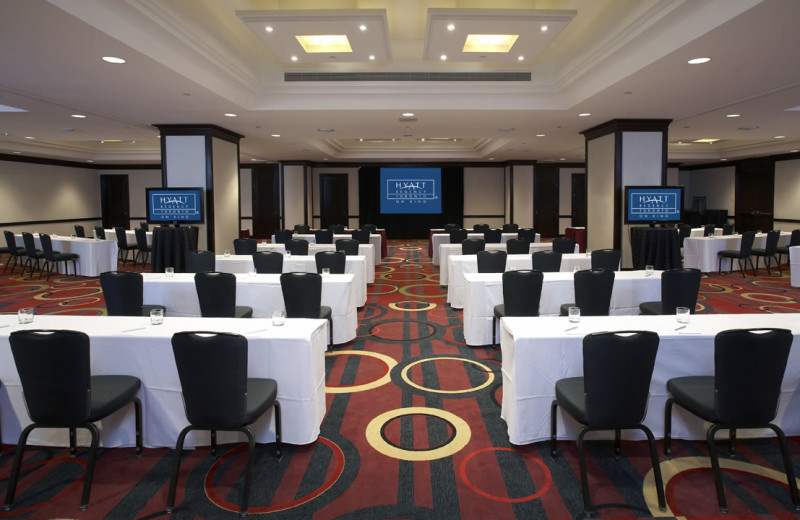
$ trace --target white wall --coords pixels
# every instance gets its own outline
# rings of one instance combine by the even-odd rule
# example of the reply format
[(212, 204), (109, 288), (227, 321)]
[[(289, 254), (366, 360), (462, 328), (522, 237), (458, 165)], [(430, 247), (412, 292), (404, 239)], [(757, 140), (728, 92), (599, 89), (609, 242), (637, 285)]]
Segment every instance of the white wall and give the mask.
[(283, 184), (285, 204), (284, 212), (285, 218), (285, 228), (292, 229), (295, 224), (303, 224), (312, 220), (309, 214), (307, 221), (304, 215), (304, 177), (305, 167), (302, 165), (286, 165), (283, 171)]
[[(501, 227), (505, 219), (505, 177), (503, 167), (465, 167), (464, 172), (464, 220), (463, 227), (470, 228), (477, 223), (486, 223), (493, 227)], [(498, 215), (494, 218), (482, 217), (466, 217), (466, 215)]]
[(727, 209), (729, 217), (735, 215), (735, 167), (726, 167), (686, 171), (681, 172), (679, 177), (681, 182), (685, 187), (684, 191), (686, 200), (684, 207), (691, 209), (693, 197), (706, 197), (706, 209)]
[[(791, 161), (777, 161), (775, 168), (774, 207), (774, 218), (779, 219), (789, 219), (800, 220), (800, 160), (793, 160)], [(794, 222), (774, 222), (774, 228), (784, 231), (790, 231), (794, 229), (800, 228), (800, 223)]]
[(513, 191), (512, 195), (514, 203), (513, 223), (518, 224), (520, 228), (529, 228), (533, 227), (533, 197), (534, 165), (513, 165)]
[(147, 214), (146, 207), (146, 188), (151, 187), (162, 187), (162, 175), (160, 169), (135, 170), (99, 170), (100, 175), (126, 175), (128, 176), (130, 229), (138, 227), (139, 222), (146, 221)]
[(588, 141), (587, 186), (587, 249), (601, 249), (613, 246), (614, 218), (614, 142), (615, 138), (614, 134), (609, 134)]
[[(212, 138), (213, 178), (214, 232), (215, 253), (220, 254), (226, 250), (233, 250), (233, 240), (238, 238), (240, 229), (239, 212), (240, 191), (239, 176), (238, 144), (222, 139)], [(204, 225), (200, 231), (201, 237), (199, 242), (203, 243)]]

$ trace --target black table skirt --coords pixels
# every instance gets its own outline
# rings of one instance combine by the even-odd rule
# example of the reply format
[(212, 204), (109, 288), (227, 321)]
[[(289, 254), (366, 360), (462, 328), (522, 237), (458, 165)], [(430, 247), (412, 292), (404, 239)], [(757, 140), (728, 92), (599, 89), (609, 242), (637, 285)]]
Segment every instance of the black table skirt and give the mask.
[(154, 229), (151, 262), (153, 272), (164, 272), (166, 267), (173, 267), (176, 272), (183, 272), (185, 268), (185, 251), (196, 250), (199, 229), (195, 226), (184, 226), (182, 227), (159, 227)]
[(644, 269), (646, 265), (653, 265), (656, 270), (677, 269), (682, 267), (681, 261), (680, 242), (677, 229), (670, 228), (631, 227), (632, 264), (635, 270)]

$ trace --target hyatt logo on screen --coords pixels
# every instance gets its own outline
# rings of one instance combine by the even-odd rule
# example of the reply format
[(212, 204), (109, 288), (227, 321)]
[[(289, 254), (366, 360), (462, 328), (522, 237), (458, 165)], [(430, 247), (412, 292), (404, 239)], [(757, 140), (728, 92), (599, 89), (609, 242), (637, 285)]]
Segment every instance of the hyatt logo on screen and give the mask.
[(397, 203), (422, 204), (438, 199), (435, 192), (435, 180), (431, 179), (405, 180), (399, 179), (388, 179), (386, 187), (386, 199)]

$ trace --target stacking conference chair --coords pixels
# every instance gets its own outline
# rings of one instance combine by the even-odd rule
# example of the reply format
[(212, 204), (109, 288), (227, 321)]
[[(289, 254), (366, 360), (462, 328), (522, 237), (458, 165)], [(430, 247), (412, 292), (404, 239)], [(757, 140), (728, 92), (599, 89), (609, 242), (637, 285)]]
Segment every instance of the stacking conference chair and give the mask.
[(531, 255), (532, 261), (532, 269), (544, 272), (559, 272), (562, 259), (562, 253), (560, 252), (549, 250), (543, 251), (536, 251)]
[(600, 268), (616, 271), (620, 270), (621, 251), (614, 249), (601, 249), (599, 250), (595, 250), (591, 252), (591, 268), (595, 269)]
[(370, 231), (365, 229), (352, 230), (351, 234), (352, 238), (356, 240), (361, 244), (370, 244)]
[(477, 254), (480, 251), (485, 251), (485, 243), (484, 239), (474, 238), (469, 238), (461, 241), (462, 247), (462, 254), (465, 255)]
[(765, 262), (768, 273), (768, 275), (771, 275), (771, 268), (770, 270), (771, 259), (775, 260), (780, 273), (783, 274), (777, 254), (777, 246), (781, 233), (779, 230), (768, 231), (764, 248), (751, 248), (751, 255), (756, 257), (755, 270), (758, 271), (759, 259), (763, 257)]
[(345, 268), (346, 256), (344, 252), (338, 251), (320, 251), (315, 253), (315, 261), (317, 273), (321, 274), (323, 268), (328, 268), (331, 275), (332, 274), (345, 274)]
[(360, 229), (365, 229), (369, 231), (372, 234), (376, 234), (378, 229), (376, 225), (372, 224), (363, 224)]
[(299, 318), (322, 319), (328, 320), (330, 337), (329, 348), (333, 349), (333, 324), (331, 307), (321, 305), (322, 279), (321, 275), (316, 273), (294, 272), (292, 273), (283, 273), (280, 278), (286, 313), (287, 318)]
[(517, 231), (517, 238), (527, 238), (533, 244), (536, 240), (536, 234), (535, 229), (531, 228), (522, 228)]
[(461, 243), (468, 238), (468, 234), (467, 230), (459, 228), (449, 231), (449, 244), (456, 244)]
[(294, 226), (294, 232), (300, 234), (310, 234), (311, 230), (310, 226), (298, 224)]
[(292, 230), (286, 229), (280, 229), (275, 232), (275, 243), (281, 243), (285, 244), (287, 242), (292, 239), (293, 234)]
[(46, 234), (40, 234), (40, 239), (42, 247), (44, 262), (41, 269), (39, 278), (41, 278), (46, 267), (48, 272), (47, 279), (49, 281), (53, 268), (57, 268), (58, 262), (64, 262), (64, 273), (68, 275), (68, 262), (72, 260), (73, 271), (73, 275), (77, 277), (77, 270), (76, 261), (80, 256), (75, 253), (63, 253), (59, 251), (54, 251), (50, 235)]
[(521, 316), (527, 316), (534, 317), (539, 315), (539, 307), (543, 283), (543, 272), (536, 270), (519, 270), (517, 271), (505, 271), (502, 276), (503, 304), (496, 305), (493, 310), (492, 335), (492, 344), (495, 349), (497, 345), (496, 339), (497, 320), (504, 317)]
[(495, 244), (501, 243), (502, 235), (502, 230), (498, 228), (491, 228), (483, 232), (484, 236), (485, 243), (497, 243)]
[(149, 226), (147, 222), (143, 221), (139, 223), (139, 228), (147, 232), (149, 231)]
[(732, 235), (734, 227), (733, 224), (727, 223), (722, 226), (722, 234), (725, 235)]
[(490, 229), (490, 225), (485, 223), (481, 223), (477, 224), (473, 224), (473, 231), (476, 232), (483, 232), (489, 229)]
[(94, 229), (94, 233), (96, 238), (105, 240), (106, 238), (105, 229), (101, 226), (95, 226)]
[(477, 267), (479, 273), (501, 273), (505, 271), (507, 259), (507, 252), (500, 250), (487, 250), (477, 252)]
[(687, 307), (691, 314), (695, 313), (701, 277), (700, 269), (685, 268), (687, 269), (675, 269), (664, 271), (661, 276), (661, 301), (643, 302), (639, 305), (640, 314), (649, 315), (674, 315), (677, 307)]
[(166, 312), (164, 305), (143, 304), (143, 278), (140, 273), (124, 271), (102, 272), (99, 278), (108, 315), (113, 316), (149, 316), (151, 310), (160, 309)]
[(511, 238), (506, 243), (506, 251), (509, 255), (514, 254), (530, 254), (530, 240), (523, 238)]
[(455, 230), (461, 229), (463, 227), (459, 224), (453, 223), (449, 223), (444, 225), (444, 228), (443, 228), (445, 232), (449, 232)]
[(136, 261), (138, 256), (141, 255), (143, 266), (148, 263), (150, 253), (152, 252), (152, 246), (147, 243), (147, 231), (141, 227), (134, 230), (134, 232), (136, 239), (137, 252), (134, 258), (134, 264)]
[(715, 231), (716, 227), (714, 224), (707, 224), (704, 226), (704, 230), (703, 232), (704, 236), (708, 237), (709, 236), (714, 236)]
[[(27, 251), (25, 247), (17, 246), (14, 233), (8, 230), (4, 230), (4, 235), (6, 242), (8, 254), (13, 258), (12, 273), (18, 264), (19, 264), (24, 273), (24, 262), (21, 260), (27, 255)], [(8, 268), (10, 259), (9, 260), (4, 267), (3, 272)]]
[(80, 427), (88, 430), (91, 435), (80, 506), (81, 511), (88, 507), (91, 486), (100, 434), (94, 423), (129, 405), (134, 404), (135, 422), (136, 454), (142, 454), (142, 416), (141, 403), (137, 396), (142, 383), (137, 377), (125, 375), (91, 375), (90, 360), (90, 339), (85, 333), (65, 330), (21, 330), (10, 333), (9, 340), (22, 387), (26, 407), (32, 423), (25, 427), (20, 434), (6, 492), (4, 511), (12, 508), (24, 452), (29, 434), (36, 428), (52, 428), (67, 429), (69, 433), (70, 455), (75, 456), (77, 452), (76, 431)]
[(128, 244), (126, 232), (124, 228), (118, 226), (114, 228), (117, 240), (119, 250), (119, 254), (122, 259), (123, 266), (127, 261), (129, 251), (134, 251), (134, 257), (133, 264), (136, 265), (136, 252), (137, 246), (134, 244)]
[(257, 241), (253, 239), (238, 238), (240, 239), (234, 239), (233, 243), (234, 249), (234, 253), (237, 255), (251, 255), (257, 252)]
[(185, 271), (189, 273), (197, 273), (215, 271), (215, 254), (210, 251), (194, 250), (196, 251), (187, 251), (185, 254)]
[(217, 272), (211, 272), (196, 273), (194, 279), (202, 317), (252, 318), (253, 310), (250, 306), (236, 306), (236, 278), (234, 274)]
[(511, 233), (518, 232), (519, 228), (518, 224), (512, 223), (504, 223), (502, 227), (502, 232), (505, 233)]
[(41, 268), (40, 262), (44, 257), (44, 253), (42, 250), (35, 248), (35, 241), (33, 235), (28, 232), (23, 232), (22, 234), (26, 255), (26, 261), (23, 267), (21, 275), (24, 274), (25, 268), (26, 266), (30, 265), (31, 269), (30, 275), (33, 276), (37, 268)]
[(568, 316), (568, 307), (575, 306), (580, 308), (582, 316), (608, 316), (615, 277), (615, 271), (603, 269), (578, 270), (574, 275), (574, 283), (575, 303), (562, 304), (560, 308), (560, 316)]
[(290, 239), (285, 244), (286, 251), (294, 255), (307, 256), (309, 249), (309, 242), (304, 239)]
[(332, 224), (327, 228), (334, 234), (344, 234), (346, 229), (346, 226), (341, 224)]
[(602, 430), (615, 430), (615, 454), (619, 455), (621, 447), (620, 437), (622, 429), (639, 429), (646, 435), (648, 440), (659, 508), (665, 512), (666, 504), (663, 483), (654, 436), (652, 432), (643, 422), (647, 408), (650, 385), (660, 337), (653, 331), (620, 331), (616, 332), (599, 332), (585, 336), (583, 342), (583, 376), (558, 380), (555, 385), (555, 398), (551, 407), (551, 456), (555, 459), (557, 455), (557, 407), (583, 425), (577, 438), (580, 474), (585, 516), (590, 517), (594, 511), (590, 495), (584, 444), (584, 437), (588, 432)]
[(557, 251), (563, 254), (573, 254), (575, 251), (575, 239), (571, 238), (555, 238), (552, 243), (552, 247), (554, 251)]
[(185, 413), (189, 423), (178, 436), (172, 473), (169, 486), (166, 511), (170, 513), (174, 510), (176, 490), (185, 437), (191, 430), (210, 430), (212, 456), (216, 457), (216, 431), (238, 431), (245, 435), (248, 442), (246, 467), (242, 492), (241, 515), (245, 516), (248, 511), (255, 455), (255, 438), (249, 426), (270, 410), (274, 410), (276, 433), (276, 454), (279, 459), (282, 453), (280, 404), (277, 399), (278, 384), (274, 379), (248, 377), (248, 341), (243, 335), (218, 332), (179, 332), (172, 336), (172, 346), (182, 390)]
[(800, 506), (792, 460), (783, 431), (772, 422), (776, 416), (783, 378), (793, 338), (791, 331), (784, 329), (740, 329), (720, 332), (715, 338), (714, 361), (714, 374), (705, 376), (690, 376), (674, 378), (667, 381), (667, 389), (670, 395), (665, 406), (665, 420), (664, 443), (665, 455), (669, 458), (671, 454), (671, 426), (673, 405), (677, 405), (694, 415), (711, 424), (706, 434), (720, 512), (727, 513), (727, 505), (715, 440), (715, 433), (723, 428), (729, 430), (731, 454), (735, 453), (736, 429), (769, 428), (776, 434), (781, 450), (791, 500), (797, 510)]
[(753, 275), (756, 276), (756, 272), (751, 257), (752, 244), (755, 238), (755, 231), (749, 231), (742, 234), (739, 250), (724, 250), (718, 251), (718, 271), (721, 272), (721, 263), (723, 258), (730, 258), (729, 272), (732, 272), (733, 259), (737, 259), (743, 278), (746, 277), (745, 270), (747, 262), (749, 262), (753, 271)]
[(335, 242), (336, 251), (343, 251), (345, 255), (352, 256), (357, 256), (359, 253), (359, 241), (352, 239), (337, 239)]
[(85, 238), (85, 231), (83, 226), (81, 225), (77, 225), (77, 223), (74, 227), (75, 232), (75, 236), (81, 238)]
[(783, 255), (789, 256), (789, 248), (791, 247), (800, 245), (800, 229), (794, 229), (791, 233), (789, 244), (785, 246), (779, 246), (775, 249), (778, 255), (778, 261), (779, 265), (781, 264)]
[(682, 248), (684, 244), (684, 239), (690, 237), (692, 228), (690, 224), (681, 224), (678, 229), (680, 245)]
[(329, 228), (330, 229), (324, 230), (319, 230), (315, 231), (315, 240), (317, 244), (333, 244), (333, 238), (334, 234), (333, 230)]
[(278, 274), (282, 273), (283, 265), (284, 255), (279, 252), (273, 251), (263, 251), (261, 252), (257, 252), (252, 255), (254, 265), (257, 274)]

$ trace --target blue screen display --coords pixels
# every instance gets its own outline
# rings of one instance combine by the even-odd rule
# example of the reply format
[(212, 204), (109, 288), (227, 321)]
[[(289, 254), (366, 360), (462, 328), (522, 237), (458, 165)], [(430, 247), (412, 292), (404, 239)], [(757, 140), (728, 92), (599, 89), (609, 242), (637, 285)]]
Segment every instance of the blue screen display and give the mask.
[(163, 222), (203, 223), (203, 188), (147, 188), (147, 220), (154, 223)]
[(380, 168), (380, 212), (386, 214), (438, 214), (442, 212), (441, 195), (441, 168), (414, 168)]
[(626, 204), (626, 223), (677, 222), (682, 221), (683, 186), (627, 186), (625, 190)]

